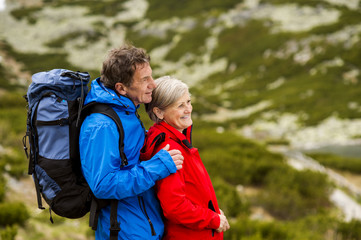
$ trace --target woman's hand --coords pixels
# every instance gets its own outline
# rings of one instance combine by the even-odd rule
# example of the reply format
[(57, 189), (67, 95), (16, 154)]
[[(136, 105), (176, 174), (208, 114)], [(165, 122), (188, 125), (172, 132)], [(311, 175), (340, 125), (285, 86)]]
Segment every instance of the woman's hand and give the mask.
[(220, 210), (221, 214), (219, 214), (220, 220), (220, 226), (215, 230), (218, 232), (222, 232), (227, 231), (230, 227), (230, 226), (227, 219), (222, 210)]

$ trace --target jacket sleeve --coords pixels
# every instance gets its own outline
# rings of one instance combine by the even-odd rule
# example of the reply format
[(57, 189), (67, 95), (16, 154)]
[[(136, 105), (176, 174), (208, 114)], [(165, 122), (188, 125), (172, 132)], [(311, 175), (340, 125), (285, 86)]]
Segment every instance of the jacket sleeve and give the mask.
[[(185, 187), (184, 170), (182, 169), (161, 180), (156, 183), (157, 195), (160, 201), (163, 211), (165, 217), (170, 221), (174, 223), (183, 225), (186, 227), (197, 230), (208, 229), (217, 229), (220, 224), (220, 219), (219, 215), (215, 212), (206, 207), (201, 206), (193, 203), (189, 199), (186, 194)], [(188, 161), (185, 158), (184, 161)]]
[[(168, 152), (162, 150), (148, 161), (139, 163), (139, 159), (135, 159), (137, 164), (120, 168), (119, 145), (118, 146), (119, 133), (115, 130), (115, 123), (111, 122), (104, 123), (97, 123), (96, 127), (83, 124), (80, 135), (79, 141), (82, 169), (84, 176), (95, 196), (102, 199), (122, 199), (128, 197), (135, 196), (153, 187), (156, 181), (168, 176), (168, 175), (177, 171), (176, 167), (171, 157)], [(134, 161), (128, 158), (129, 162), (134, 162)]]

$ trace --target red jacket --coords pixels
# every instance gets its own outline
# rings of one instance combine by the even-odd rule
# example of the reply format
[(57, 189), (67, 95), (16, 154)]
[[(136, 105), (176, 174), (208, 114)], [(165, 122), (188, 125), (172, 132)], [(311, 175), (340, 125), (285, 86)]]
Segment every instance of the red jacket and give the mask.
[(168, 144), (170, 145), (170, 150), (177, 149), (181, 151), (184, 158), (183, 167), (175, 173), (161, 180), (157, 181), (155, 188), (162, 207), (165, 218), (165, 231), (163, 239), (181, 239), (179, 240), (190, 239), (198, 240), (205, 239), (223, 239), (223, 233), (219, 233), (214, 230), (219, 227), (220, 221), (219, 214), (220, 212), (214, 190), (209, 176), (202, 162), (197, 149), (191, 146), (191, 127), (185, 130), (183, 134), (164, 122), (152, 126), (148, 131), (145, 144), (141, 152), (141, 160), (149, 160), (153, 155)]

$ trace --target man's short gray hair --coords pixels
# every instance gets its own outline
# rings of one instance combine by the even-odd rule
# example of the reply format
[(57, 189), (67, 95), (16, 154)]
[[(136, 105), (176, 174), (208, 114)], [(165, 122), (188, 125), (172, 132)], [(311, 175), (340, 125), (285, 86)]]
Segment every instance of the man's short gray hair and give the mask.
[(154, 114), (153, 109), (156, 107), (163, 111), (173, 104), (179, 99), (187, 92), (190, 96), (188, 86), (182, 81), (170, 76), (164, 76), (155, 80), (157, 87), (153, 90), (152, 95), (152, 101), (146, 105), (146, 110), (149, 116), (153, 121), (157, 123), (163, 121), (160, 119)]

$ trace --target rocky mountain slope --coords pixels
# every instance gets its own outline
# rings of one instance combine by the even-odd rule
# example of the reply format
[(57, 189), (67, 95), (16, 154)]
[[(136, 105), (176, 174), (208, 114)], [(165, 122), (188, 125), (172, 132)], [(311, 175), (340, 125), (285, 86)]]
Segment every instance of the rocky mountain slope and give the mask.
[[(2, 14), (1, 38), (12, 50), (17, 59), (24, 62), (26, 70), (31, 73), (57, 67), (72, 67), (93, 71), (93, 78), (97, 76), (102, 60), (109, 49), (127, 41), (146, 48), (151, 55), (155, 77), (167, 74), (175, 75), (192, 86), (195, 106), (200, 119), (213, 122), (224, 128), (233, 128), (243, 134), (258, 138), (284, 139), (295, 145), (333, 143), (343, 143), (359, 137), (361, 133), (361, 104), (358, 98), (361, 92), (360, 81), (360, 48), (361, 18), (359, 0), (345, 1), (337, 0), (297, 1), (276, 0), (268, 1), (254, 0), (234, 1), (201, 1), (197, 3), (186, 1), (181, 3), (143, 0), (111, 1), (100, 3), (77, 1), (15, 1), (8, 0)], [(57, 56), (51, 61), (47, 61), (52, 56)], [(30, 63), (35, 58), (38, 62)]]

